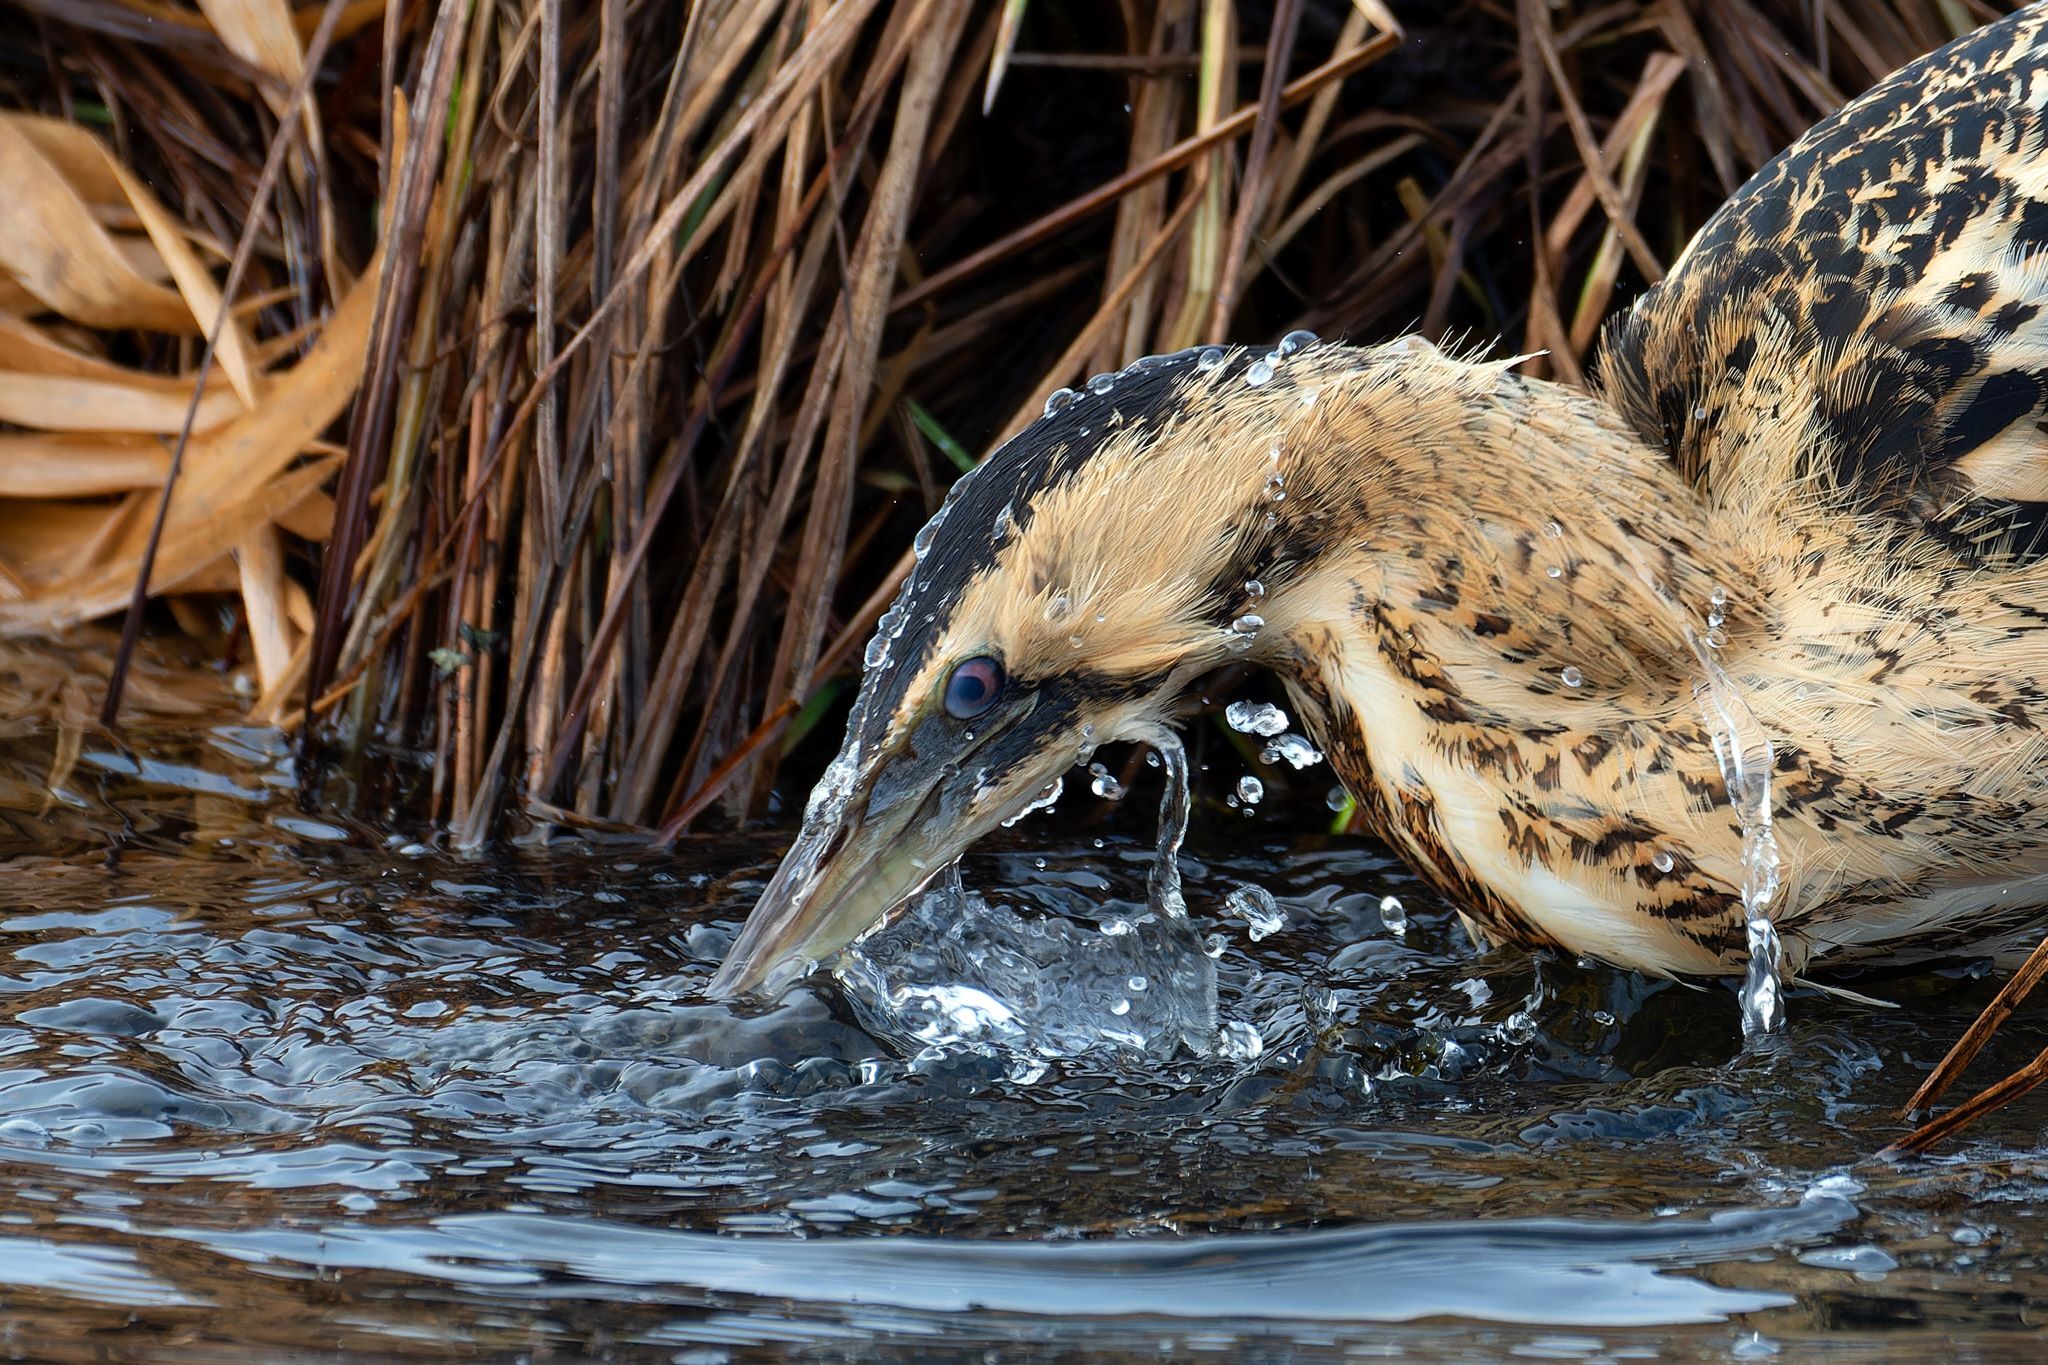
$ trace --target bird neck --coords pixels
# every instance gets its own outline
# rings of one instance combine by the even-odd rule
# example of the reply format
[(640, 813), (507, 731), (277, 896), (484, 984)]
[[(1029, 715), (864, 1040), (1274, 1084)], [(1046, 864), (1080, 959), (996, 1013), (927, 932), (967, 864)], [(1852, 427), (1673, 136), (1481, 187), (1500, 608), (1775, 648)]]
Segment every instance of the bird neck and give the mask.
[[(1706, 510), (1665, 459), (1644, 446), (1598, 399), (1487, 367), (1467, 366), (1464, 378), (1437, 386), (1426, 402), (1373, 393), (1340, 423), (1356, 440), (1336, 442), (1291, 485), (1305, 501), (1291, 514), (1328, 522), (1330, 548), (1272, 596), (1262, 660), (1281, 675), (1297, 710), (1377, 832), (1496, 936), (1665, 969), (1709, 970), (1741, 941), (1727, 889), (1739, 883), (1740, 846), (1729, 821), (1703, 815), (1721, 800), (1719, 767), (1693, 691), (1708, 675), (1695, 642), (1721, 630), (1734, 654), (1758, 640), (1765, 624), (1739, 609), (1756, 576), (1710, 534)], [(1623, 898), (1656, 898), (1669, 919), (1643, 932), (1626, 916), (1581, 913)], [(1354, 469), (1362, 445), (1375, 467), (1363, 479)]]
[(1645, 447), (1599, 399), (1506, 371), (1441, 359), (1432, 368), (1455, 366), (1420, 394), (1386, 386), (1356, 395), (1350, 411), (1332, 412), (1325, 440), (1301, 450), (1284, 515), (1316, 528), (1308, 536), (1323, 547), (1276, 594), (1265, 616), (1274, 630), (1267, 659), (1284, 674), (1316, 667), (1305, 661), (1369, 651), (1412, 700), (1463, 698), (1462, 712), (1492, 723), (1525, 726), (1616, 708), (1635, 715), (1689, 689), (1700, 673), (1689, 633), (1702, 637), (1755, 577), (1708, 531), (1706, 509), (1665, 458)]

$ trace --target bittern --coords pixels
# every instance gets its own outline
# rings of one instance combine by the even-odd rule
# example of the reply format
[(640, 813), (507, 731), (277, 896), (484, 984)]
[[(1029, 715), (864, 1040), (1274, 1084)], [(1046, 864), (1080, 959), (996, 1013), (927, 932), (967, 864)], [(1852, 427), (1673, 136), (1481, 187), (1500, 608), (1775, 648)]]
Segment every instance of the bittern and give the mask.
[(1789, 975), (1853, 963), (2016, 951), (2048, 916), (2048, 150), (2048, 10), (2033, 7), (1909, 64), (1819, 124), (1745, 183), (1602, 341), (1593, 393), (1519, 375), (1515, 361), (1449, 353), (1415, 337), (1363, 348), (1292, 337), (1271, 351), (1209, 347), (1146, 360), (1049, 401), (1044, 415), (961, 480), (917, 543), (917, 565), (875, 637), (844, 745), (811, 799), (802, 830), (711, 988), (726, 996), (779, 985), (875, 926), (989, 830), (1027, 809), (1060, 774), (1111, 741), (1158, 742), (1189, 708), (1192, 683), (1228, 662), (1269, 668), (1376, 833), (1465, 914), (1478, 935), (1671, 976), (1742, 974), (1752, 958), (1743, 902), (1764, 812), (1777, 845), (1776, 885), (1762, 888)]

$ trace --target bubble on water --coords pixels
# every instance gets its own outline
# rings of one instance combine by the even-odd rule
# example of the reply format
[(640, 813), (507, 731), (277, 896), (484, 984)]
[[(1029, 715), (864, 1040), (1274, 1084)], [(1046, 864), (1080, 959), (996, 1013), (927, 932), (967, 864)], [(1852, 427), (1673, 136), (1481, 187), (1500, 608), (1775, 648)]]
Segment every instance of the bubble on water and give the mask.
[(1290, 720), (1286, 712), (1278, 706), (1270, 703), (1242, 701), (1231, 702), (1225, 709), (1226, 723), (1236, 732), (1270, 738), (1288, 730)]
[(1266, 591), (1264, 585), (1259, 579), (1246, 580), (1242, 587), (1248, 596), (1254, 599), (1262, 598)]
[(1091, 775), (1090, 788), (1094, 795), (1112, 801), (1120, 800), (1125, 794), (1125, 787), (1107, 768), (1103, 763), (1091, 763), (1089, 770)]
[(1236, 790), (1237, 797), (1247, 805), (1256, 805), (1264, 796), (1264, 784), (1255, 776), (1249, 774), (1240, 778)]
[(1255, 884), (1242, 884), (1226, 897), (1224, 908), (1227, 913), (1246, 922), (1248, 938), (1256, 942), (1284, 929), (1287, 922), (1286, 915), (1271, 892)]
[(1730, 1358), (1745, 1360), (1773, 1358), (1780, 1354), (1781, 1348), (1775, 1340), (1766, 1337), (1756, 1330), (1750, 1330), (1739, 1335), (1730, 1346)]
[(1660, 850), (1652, 857), (1652, 865), (1659, 873), (1669, 873), (1675, 868), (1675, 859), (1673, 854), (1667, 850)]
[(1302, 770), (1322, 761), (1324, 754), (1300, 734), (1287, 733), (1276, 737), (1262, 750), (1261, 759), (1268, 764), (1283, 760), (1296, 770)]
[(1278, 343), (1274, 353), (1283, 357), (1292, 355), (1320, 340), (1315, 332), (1304, 329), (1296, 329), (1285, 334)]
[(1581, 686), (1584, 680), (1582, 671), (1576, 666), (1568, 665), (1561, 670), (1561, 679), (1565, 686), (1572, 688), (1577, 688)]
[(1263, 357), (1250, 365), (1245, 371), (1244, 380), (1247, 385), (1253, 387), (1261, 387), (1271, 381), (1276, 371), (1270, 357)]
[(1086, 386), (1089, 392), (1097, 395), (1106, 394), (1114, 388), (1116, 376), (1108, 373), (1101, 373), (1090, 377), (1087, 381)]
[(1385, 895), (1378, 906), (1381, 923), (1388, 932), (1396, 936), (1404, 936), (1408, 926), (1408, 917), (1403, 903), (1396, 895)]
[(1326, 794), (1325, 803), (1327, 808), (1333, 812), (1343, 812), (1350, 803), (1350, 797), (1348, 791), (1342, 785), (1331, 787)]
[(1511, 1015), (1499, 1025), (1499, 1035), (1503, 1041), (1515, 1046), (1525, 1045), (1534, 1040), (1537, 1030), (1536, 1022), (1527, 1011), (1523, 1010)]
[(1073, 389), (1062, 387), (1047, 397), (1043, 412), (1044, 417), (1053, 417), (1069, 406), (1081, 396)]
[(1195, 367), (1198, 372), (1209, 372), (1220, 368), (1226, 360), (1227, 352), (1223, 347), (1211, 345), (1201, 348), (1197, 355)]

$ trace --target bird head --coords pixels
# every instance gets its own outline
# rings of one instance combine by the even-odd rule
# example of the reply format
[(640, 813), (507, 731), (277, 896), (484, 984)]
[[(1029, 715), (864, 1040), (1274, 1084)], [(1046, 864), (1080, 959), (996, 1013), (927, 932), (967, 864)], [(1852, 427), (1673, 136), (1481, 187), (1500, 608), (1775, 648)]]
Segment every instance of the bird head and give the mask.
[(1108, 742), (1163, 740), (1194, 680), (1230, 660), (1255, 660), (1285, 635), (1289, 585), (1317, 560), (1333, 528), (1325, 462), (1299, 458), (1310, 443), (1330, 440), (1323, 391), (1358, 379), (1360, 352), (1290, 341), (1269, 354), (1207, 348), (1156, 358), (1050, 399), (1044, 415), (961, 480), (916, 541), (916, 565), (867, 649), (865, 676), (842, 748), (809, 800), (802, 829), (710, 988), (719, 997), (778, 989), (886, 919), (983, 835), (1039, 803), (1065, 772)]

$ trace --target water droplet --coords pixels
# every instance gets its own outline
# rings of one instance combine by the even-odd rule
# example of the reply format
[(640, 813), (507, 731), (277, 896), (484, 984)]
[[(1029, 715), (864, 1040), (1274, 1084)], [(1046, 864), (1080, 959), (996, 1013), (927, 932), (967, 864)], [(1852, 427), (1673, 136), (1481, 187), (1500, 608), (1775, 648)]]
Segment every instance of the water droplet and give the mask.
[(1265, 480), (1264, 489), (1265, 496), (1272, 501), (1283, 501), (1286, 496), (1284, 476), (1276, 472), (1272, 474)]
[(1236, 732), (1270, 738), (1286, 731), (1290, 723), (1287, 713), (1276, 705), (1262, 702), (1234, 701), (1225, 708), (1226, 723)]
[(1267, 511), (1264, 515), (1262, 522), (1263, 527), (1268, 530), (1275, 528), (1279, 522), (1279, 517), (1277, 513), (1272, 511)]
[(1121, 1017), (1129, 1014), (1131, 1007), (1129, 999), (1125, 998), (1117, 1000), (1110, 1008), (1110, 1014)]
[(889, 655), (890, 637), (884, 633), (879, 633), (868, 642), (864, 652), (864, 667), (871, 670), (879, 668), (887, 661)]
[(1303, 408), (1313, 407), (1319, 399), (1318, 391), (1311, 389), (1302, 389), (1298, 396), (1298, 402)]
[(1065, 593), (1060, 593), (1053, 596), (1048, 602), (1044, 610), (1045, 619), (1050, 623), (1056, 624), (1065, 620), (1072, 613), (1072, 602), (1070, 596)]
[(1545, 536), (1551, 539), (1561, 539), (1563, 532), (1563, 528), (1559, 522), (1552, 520), (1545, 523), (1543, 530)]
[(1047, 397), (1042, 416), (1053, 417), (1070, 405), (1080, 396), (1074, 389), (1062, 388)]
[(1238, 635), (1249, 636), (1255, 634), (1264, 627), (1265, 623), (1263, 617), (1253, 614), (1246, 614), (1237, 618), (1231, 623), (1230, 630)]
[(1224, 364), (1227, 353), (1223, 347), (1213, 345), (1202, 347), (1197, 356), (1195, 367), (1199, 372), (1207, 372), (1216, 370)]
[(1303, 770), (1323, 760), (1324, 754), (1300, 734), (1286, 733), (1275, 738), (1262, 750), (1261, 760), (1269, 764), (1279, 761), (1285, 761), (1296, 770)]
[(1342, 812), (1350, 802), (1349, 793), (1342, 785), (1331, 787), (1326, 794), (1325, 803), (1327, 808), (1333, 812)]
[(1109, 393), (1115, 386), (1115, 375), (1107, 373), (1101, 373), (1088, 378), (1086, 386), (1089, 392), (1097, 395)]
[(1015, 532), (1016, 527), (1012, 502), (1006, 502), (996, 515), (992, 528), (995, 539), (999, 541), (1006, 539)]
[(926, 556), (947, 514), (943, 506), (919, 531), (913, 539), (913, 554), (916, 559), (921, 560)]
[(1276, 348), (1276, 353), (1283, 357), (1292, 355), (1320, 340), (1314, 332), (1304, 329), (1298, 329), (1289, 332), (1281, 338)]
[(1729, 599), (1726, 589), (1717, 584), (1711, 591), (1709, 601), (1712, 608), (1719, 610), (1725, 607)]
[(1668, 873), (1674, 870), (1675, 864), (1675, 857), (1667, 850), (1660, 850), (1652, 857), (1652, 865), (1659, 873)]
[(1119, 780), (1110, 773), (1104, 764), (1098, 762), (1090, 765), (1091, 782), (1090, 787), (1094, 795), (1109, 800), (1120, 800), (1126, 792)]
[(1706, 405), (1702, 403), (1695, 406), (1692, 415), (1695, 422), (1704, 421), (1709, 413)]
[(1249, 939), (1259, 941), (1286, 928), (1287, 917), (1270, 891), (1256, 884), (1242, 884), (1227, 896), (1224, 906), (1225, 912), (1246, 922)]
[(1710, 629), (1707, 633), (1705, 639), (1708, 646), (1712, 649), (1718, 650), (1727, 644), (1728, 638), (1724, 630), (1716, 629)]
[(1584, 681), (1582, 672), (1578, 667), (1568, 665), (1561, 670), (1561, 679), (1565, 686), (1573, 688), (1579, 688)]
[(1083, 647), (1085, 638), (1080, 635), (1076, 634), (1068, 637), (1070, 647), (1078, 649)]
[(1241, 777), (1237, 785), (1237, 797), (1247, 805), (1256, 804), (1263, 798), (1264, 792), (1263, 784), (1256, 776), (1246, 775)]
[(1245, 383), (1252, 387), (1260, 387), (1270, 382), (1274, 375), (1274, 367), (1269, 357), (1262, 357), (1247, 368), (1244, 375)]
[(1254, 599), (1262, 598), (1265, 594), (1265, 587), (1261, 581), (1254, 579), (1245, 581), (1243, 586), (1245, 593), (1250, 597)]
[(1535, 1039), (1537, 1028), (1534, 1019), (1525, 1010), (1516, 1012), (1503, 1021), (1499, 1028), (1499, 1034), (1503, 1041), (1515, 1046), (1526, 1045)]
[(1012, 827), (1036, 811), (1050, 808), (1056, 804), (1063, 790), (1063, 779), (1056, 777), (1033, 800), (1011, 817), (1002, 822), (1005, 828)]
[(1383, 897), (1379, 905), (1379, 914), (1383, 927), (1390, 933), (1398, 937), (1404, 935), (1408, 926), (1408, 919), (1405, 907), (1399, 897), (1388, 895)]

